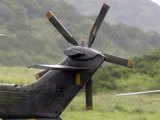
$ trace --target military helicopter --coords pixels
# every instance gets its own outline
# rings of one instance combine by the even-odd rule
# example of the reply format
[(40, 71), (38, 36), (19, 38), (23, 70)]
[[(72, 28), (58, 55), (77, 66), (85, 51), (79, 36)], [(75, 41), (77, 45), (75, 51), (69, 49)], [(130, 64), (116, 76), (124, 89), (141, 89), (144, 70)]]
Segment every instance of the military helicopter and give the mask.
[(46, 16), (51, 23), (68, 42), (74, 46), (64, 50), (64, 54), (68, 57), (57, 65), (46, 65), (38, 64), (29, 66), (29, 68), (44, 69), (44, 71), (36, 74), (38, 81), (23, 86), (19, 86), (14, 84), (0, 84), (0, 118), (5, 119), (44, 119), (61, 120), (60, 116), (61, 114), (67, 106), (82, 88), (85, 87), (86, 97), (86, 105), (87, 109), (92, 109), (92, 76), (101, 65), (104, 61), (124, 66), (131, 68), (132, 66), (132, 61), (122, 58), (106, 54), (103, 54), (91, 48), (95, 40), (98, 31), (105, 17), (105, 16), (109, 9), (108, 5), (104, 3), (96, 20), (91, 30), (87, 48), (79, 44), (71, 34), (57, 18), (52, 11), (48, 11)]

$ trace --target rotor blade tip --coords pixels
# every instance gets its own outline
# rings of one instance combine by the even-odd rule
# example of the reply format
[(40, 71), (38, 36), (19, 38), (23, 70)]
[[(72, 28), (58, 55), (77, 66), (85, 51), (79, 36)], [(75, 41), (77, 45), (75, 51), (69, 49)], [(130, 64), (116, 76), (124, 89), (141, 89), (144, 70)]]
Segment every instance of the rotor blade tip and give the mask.
[(133, 61), (132, 60), (128, 60), (128, 67), (131, 68), (133, 67)]
[(49, 20), (53, 15), (53, 12), (52, 11), (48, 11), (46, 15), (46, 16)]
[(6, 34), (0, 34), (0, 37), (8, 37), (8, 35)]
[(105, 3), (103, 5), (104, 8), (110, 8), (110, 6)]

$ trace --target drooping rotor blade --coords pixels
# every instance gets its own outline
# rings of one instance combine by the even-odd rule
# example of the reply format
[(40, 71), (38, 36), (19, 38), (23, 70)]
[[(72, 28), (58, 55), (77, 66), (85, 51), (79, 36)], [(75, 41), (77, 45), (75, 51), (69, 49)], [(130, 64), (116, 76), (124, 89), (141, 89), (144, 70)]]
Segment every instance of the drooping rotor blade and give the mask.
[(64, 25), (59, 22), (56, 16), (55, 17), (52, 11), (48, 11), (48, 14), (47, 12), (46, 16), (52, 24), (62, 35), (69, 43), (73, 45), (78, 46), (78, 42), (74, 39), (70, 32), (64, 27)]
[(140, 92), (126, 93), (118, 94), (115, 96), (123, 96), (136, 95), (143, 94), (156, 93), (160, 92), (160, 90), (156, 90), (152, 91), (148, 91)]
[(124, 66), (131, 68), (132, 68), (133, 64), (134, 63), (130, 60), (118, 57), (106, 54), (104, 54), (105, 58), (105, 61), (108, 62), (115, 64), (121, 65)]
[(44, 69), (51, 70), (62, 70), (73, 71), (77, 71), (86, 70), (89, 68), (83, 67), (76, 67), (72, 66), (60, 65), (46, 65), (39, 64), (35, 65), (29, 66), (29, 68)]
[(104, 19), (106, 14), (110, 7), (106, 4), (104, 3), (97, 18), (91, 30), (89, 38), (88, 47), (91, 47), (96, 37), (98, 31), (100, 27), (100, 26), (102, 23)]
[(92, 103), (93, 105), (92, 94), (92, 79), (89, 79), (86, 84), (85, 86), (86, 100), (86, 110), (92, 110), (93, 106)]

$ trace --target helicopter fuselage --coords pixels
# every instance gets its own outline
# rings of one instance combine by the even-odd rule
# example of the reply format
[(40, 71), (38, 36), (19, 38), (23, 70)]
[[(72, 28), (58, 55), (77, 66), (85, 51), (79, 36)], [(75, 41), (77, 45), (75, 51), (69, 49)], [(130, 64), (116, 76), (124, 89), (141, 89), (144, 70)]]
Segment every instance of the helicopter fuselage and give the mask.
[(83, 67), (83, 66), (88, 67), (88, 70), (81, 71), (77, 71), (57, 70), (49, 70), (37, 81), (23, 86), (11, 85), (7, 85), (1, 84), (0, 87), (0, 118), (53, 118), (57, 118), (71, 101), (76, 95), (83, 87), (88, 80), (89, 80), (100, 65), (104, 62), (104, 58), (100, 55), (98, 54), (93, 58), (95, 59), (82, 60), (75, 60), (69, 57), (62, 62), (61, 65), (66, 65), (70, 66)]

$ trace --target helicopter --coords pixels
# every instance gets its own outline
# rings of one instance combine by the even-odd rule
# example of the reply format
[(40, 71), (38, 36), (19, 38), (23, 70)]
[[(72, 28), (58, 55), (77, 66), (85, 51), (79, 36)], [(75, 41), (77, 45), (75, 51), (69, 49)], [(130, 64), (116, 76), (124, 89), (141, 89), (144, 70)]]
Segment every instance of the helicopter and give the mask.
[(103, 54), (92, 48), (91, 48), (94, 42), (99, 29), (110, 7), (105, 3), (104, 3), (94, 24), (92, 28), (89, 36), (89, 40), (86, 47), (78, 43), (72, 35), (57, 18), (52, 11), (48, 11), (46, 15), (47, 18), (50, 22), (65, 39), (69, 43), (74, 46), (67, 48), (69, 49), (63, 50), (66, 57), (63, 61), (58, 64), (54, 65), (49, 65), (37, 64), (29, 66), (29, 68), (42, 69), (43, 71), (36, 74), (37, 81), (21, 86), (13, 84), (0, 84), (0, 118), (5, 120), (10, 119), (10, 120), (21, 119), (40, 119), (45, 120), (43, 119), (61, 120), (60, 115), (82, 88), (85, 87), (86, 99), (86, 109), (88, 110), (92, 109), (92, 77), (98, 68), (102, 65), (104, 61), (123, 66), (131, 68), (133, 66), (133, 62), (130, 60), (115, 56), (107, 54)]

